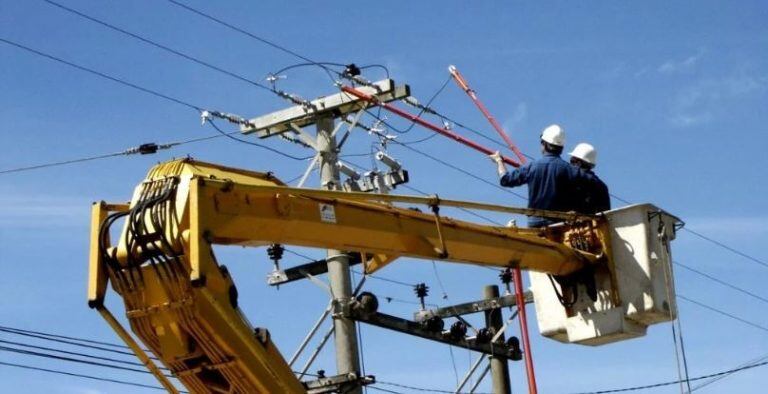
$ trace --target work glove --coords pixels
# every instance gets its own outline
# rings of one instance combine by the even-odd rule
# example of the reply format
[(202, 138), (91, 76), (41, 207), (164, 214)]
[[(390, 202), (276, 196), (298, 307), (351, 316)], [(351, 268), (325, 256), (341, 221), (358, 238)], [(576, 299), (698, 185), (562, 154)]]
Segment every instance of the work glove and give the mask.
[(489, 155), (489, 157), (495, 164), (503, 160), (499, 151), (495, 151), (493, 154)]

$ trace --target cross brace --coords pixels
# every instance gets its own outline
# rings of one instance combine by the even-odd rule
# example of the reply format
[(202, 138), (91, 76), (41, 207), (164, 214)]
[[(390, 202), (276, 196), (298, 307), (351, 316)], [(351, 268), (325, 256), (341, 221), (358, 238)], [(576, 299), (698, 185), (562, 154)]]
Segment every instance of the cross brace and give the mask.
[[(437, 316), (443, 318), (453, 317), (507, 307), (516, 306), (516, 298), (515, 294), (509, 294), (497, 298), (485, 300), (481, 300), (444, 307), (434, 309), (426, 311), (419, 311), (414, 314), (414, 319), (420, 321), (428, 317)], [(532, 291), (524, 292), (524, 299), (526, 304), (534, 302)]]
[[(331, 95), (312, 100), (308, 106), (298, 105), (257, 117), (249, 120), (247, 124), (241, 125), (241, 133), (246, 134), (256, 133), (261, 138), (265, 138), (290, 131), (295, 127), (304, 127), (315, 123), (320, 114), (331, 114), (336, 118), (359, 110), (369, 105), (368, 100), (364, 100), (345, 92)], [(393, 80), (386, 79), (374, 83), (369, 86), (357, 87), (359, 91), (374, 97), (380, 102), (388, 102), (401, 99), (410, 96), (410, 87), (406, 85), (397, 86)]]

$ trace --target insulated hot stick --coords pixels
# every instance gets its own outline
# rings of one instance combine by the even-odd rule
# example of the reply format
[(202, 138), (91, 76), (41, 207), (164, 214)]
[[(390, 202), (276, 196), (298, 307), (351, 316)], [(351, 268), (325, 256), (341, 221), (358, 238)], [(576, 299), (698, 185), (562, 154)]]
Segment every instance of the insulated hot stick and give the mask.
[(519, 159), (521, 163), (525, 163), (526, 160), (524, 155), (519, 150), (501, 126), (482, 103), (477, 96), (475, 91), (469, 87), (468, 83), (455, 67), (456, 66), (450, 65), (447, 69), (462, 90), (467, 94), (493, 127)]
[[(379, 106), (388, 111), (420, 125), (469, 147), (488, 155), (492, 155), (495, 151), (477, 143), (458, 134), (439, 126), (433, 124), (421, 118), (406, 111), (400, 109), (388, 103), (379, 101), (375, 96), (370, 95), (348, 86), (341, 86), (341, 90), (349, 94)], [(515, 167), (519, 167), (520, 163), (513, 159), (505, 156), (501, 156), (502, 161)]]
[[(386, 110), (463, 144), (483, 153), (489, 155), (496, 152), (483, 146), (458, 134), (437, 126), (424, 120), (419, 117), (402, 110), (388, 103), (381, 102), (375, 97), (348, 86), (342, 85), (341, 90), (347, 93), (381, 107)], [(527, 314), (525, 308), (525, 302), (523, 298), (522, 275), (520, 269), (515, 269), (513, 273), (515, 285), (515, 290), (517, 294), (516, 301), (519, 312), (519, 318), (521, 329), (521, 335), (525, 350), (524, 355), (529, 389), (529, 393), (536, 394), (537, 390), (527, 325)], [(508, 157), (502, 156), (502, 161), (515, 167), (519, 167), (520, 163)], [(510, 146), (514, 148), (514, 143)], [(513, 148), (513, 152), (517, 149)]]
[[(519, 319), (521, 332), (521, 336), (523, 340), (525, 364), (529, 389), (529, 394), (537, 394), (537, 388), (527, 323), (527, 316), (523, 294), (522, 277), (519, 267), (511, 271), (515, 288), (516, 302), (519, 313)], [(468, 83), (454, 66), (450, 65), (448, 70), (456, 82), (467, 94), (493, 127), (519, 159), (521, 163), (525, 163), (526, 159), (496, 120), (489, 112), (479, 99), (473, 89), (471, 89)]]

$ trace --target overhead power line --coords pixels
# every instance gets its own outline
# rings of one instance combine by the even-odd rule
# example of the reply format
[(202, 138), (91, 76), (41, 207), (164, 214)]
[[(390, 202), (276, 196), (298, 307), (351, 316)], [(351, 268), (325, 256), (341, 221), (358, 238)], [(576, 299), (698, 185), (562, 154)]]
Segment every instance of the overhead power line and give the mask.
[(229, 76), (257, 87), (274, 93), (274, 89), (258, 82), (250, 79), (243, 76), (207, 62), (200, 59), (164, 45), (141, 35), (131, 32), (89, 15), (51, 0), (42, 0), (51, 5), (112, 30), (128, 36), (160, 49), (198, 64), (207, 68)]
[(674, 260), (674, 264), (709, 280), (715, 282), (732, 289), (752, 297), (764, 303), (768, 304), (768, 299), (761, 296), (752, 292), (722, 280), (694, 268)]
[(696, 236), (703, 240), (707, 241), (722, 248), (742, 257), (749, 260), (754, 262), (768, 269), (768, 262), (764, 261), (730, 246), (723, 243), (705, 235), (696, 231), (690, 229), (684, 226), (683, 230)]
[(692, 299), (678, 293), (676, 297), (687, 301), (714, 312), (730, 318), (766, 332), (768, 332), (768, 327), (763, 326), (758, 324), (739, 317), (706, 304)]
[[(129, 381), (115, 379), (92, 375), (81, 374), (58, 370), (43, 368), (32, 366), (14, 363), (0, 361), (0, 365), (5, 366), (30, 370), (68, 376), (81, 378), (104, 382), (114, 383), (131, 386), (165, 391), (164, 387), (142, 384)], [(179, 391), (183, 393), (187, 391)]]
[[(603, 394), (625, 392), (636, 391), (667, 386), (678, 384), (682, 382), (681, 380), (676, 380), (674, 381), (670, 381), (638, 386), (616, 389), (584, 392), (580, 392), (576, 394)], [(737, 368), (687, 379), (690, 381), (696, 381), (735, 373), (763, 366), (768, 365), (768, 361), (764, 361)]]
[(189, 139), (163, 144), (147, 143), (118, 152), (79, 158), (67, 160), (50, 162), (36, 165), (19, 167), (2, 170), (0, 170), (0, 175), (5, 174), (29, 171), (78, 163), (103, 159), (120, 156), (125, 156), (139, 154), (153, 154), (160, 150), (164, 150), (172, 148), (176, 146), (223, 137), (218, 133), (217, 135)]
[[(13, 348), (5, 346), (0, 346), (0, 351), (2, 351), (38, 357), (58, 360), (95, 366), (109, 368), (131, 372), (151, 374), (151, 372), (145, 369), (138, 369), (121, 366), (108, 363), (84, 360), (65, 356), (61, 356), (50, 353), (40, 352)], [(172, 377), (172, 375), (167, 375), (168, 377)]]
[(269, 46), (307, 62), (314, 64), (324, 69), (328, 73), (331, 80), (335, 79), (331, 76), (331, 72), (335, 72), (324, 65), (272, 41), (259, 36), (241, 28), (217, 18), (211, 15), (176, 0), (168, 0), (170, 3), (197, 15), (214, 22), (236, 32), (240, 33)]
[(119, 78), (115, 77), (109, 75), (91, 68), (85, 67), (52, 55), (43, 52), (13, 41), (0, 37), (0, 42), (4, 43), (37, 55), (91, 74), (117, 83), (131, 88), (178, 104), (195, 110), (201, 112), (203, 108), (157, 91), (143, 87)]
[(66, 354), (74, 356), (89, 358), (98, 360), (142, 367), (144, 366), (143, 364), (138, 362), (105, 357), (79, 352), (75, 352), (59, 349), (48, 347), (34, 345), (20, 342), (12, 341), (0, 340), (0, 343), (32, 349), (48, 351), (52, 351), (58, 353)]

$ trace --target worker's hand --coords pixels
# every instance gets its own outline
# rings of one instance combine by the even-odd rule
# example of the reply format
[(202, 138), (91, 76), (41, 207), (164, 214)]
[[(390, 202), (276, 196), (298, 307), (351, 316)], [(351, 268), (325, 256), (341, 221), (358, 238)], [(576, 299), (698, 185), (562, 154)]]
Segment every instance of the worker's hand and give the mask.
[(493, 154), (489, 155), (489, 156), (493, 162), (498, 163), (502, 161), (502, 159), (501, 155), (499, 151), (495, 151)]

